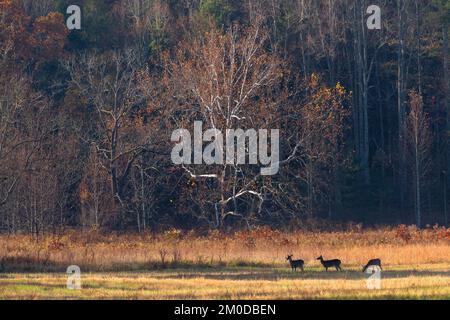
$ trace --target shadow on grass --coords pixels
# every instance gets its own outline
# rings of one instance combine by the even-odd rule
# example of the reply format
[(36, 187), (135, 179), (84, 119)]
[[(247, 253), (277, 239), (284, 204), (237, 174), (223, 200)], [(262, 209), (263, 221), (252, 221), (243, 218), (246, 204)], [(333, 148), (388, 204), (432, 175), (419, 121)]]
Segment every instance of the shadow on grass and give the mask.
[(61, 272), (65, 272), (68, 266), (63, 266), (57, 263), (49, 261), (40, 261), (34, 258), (20, 257), (7, 257), (0, 260), (0, 273), (34, 273)]
[[(104, 265), (97, 263), (78, 263), (74, 262), (73, 264), (78, 265), (83, 272), (137, 272), (160, 271), (193, 270), (197, 270), (201, 272), (209, 270), (241, 268), (264, 268), (269, 269), (274, 267), (272, 265), (263, 263), (240, 261), (235, 261), (227, 263), (223, 262), (211, 262), (171, 261), (165, 263), (153, 261), (138, 263), (111, 263)], [(0, 260), (0, 274), (4, 273), (65, 273), (70, 264), (51, 261), (33, 258), (23, 257), (8, 257)]]
[[(201, 277), (206, 279), (219, 280), (261, 280), (270, 281), (307, 279), (312, 280), (362, 280), (367, 279), (369, 275), (358, 271), (352, 270), (340, 272), (304, 271), (306, 272), (286, 272), (275, 269), (256, 269), (252, 270), (244, 269), (236, 269), (224, 268), (226, 269), (212, 271), (190, 270), (185, 270), (183, 272), (160, 274), (156, 277), (167, 279), (189, 279)], [(438, 271), (412, 271), (414, 270), (390, 271), (387, 270), (382, 273), (382, 279), (388, 279), (403, 278), (411, 276), (426, 277), (445, 276), (450, 278), (450, 272)]]
[[(242, 261), (205, 263), (201, 262), (175, 261), (164, 263), (152, 261), (145, 263), (113, 263), (106, 266), (95, 264), (80, 264), (81, 272), (120, 272), (133, 273), (137, 275), (155, 272), (150, 276), (154, 278), (179, 279), (200, 278), (220, 280), (261, 280), (274, 281), (286, 279), (343, 280), (351, 280), (366, 279), (370, 276), (359, 269), (348, 269), (341, 272), (332, 271), (326, 272), (320, 268), (306, 268), (305, 272), (293, 272), (286, 268), (282, 268), (267, 264)], [(18, 257), (4, 258), (0, 261), (0, 280), (3, 273), (65, 273), (69, 265), (50, 261), (38, 261), (34, 258)], [(387, 279), (403, 278), (411, 276), (428, 277), (442, 276), (450, 278), (450, 271), (414, 270), (390, 270), (386, 268), (382, 273), (382, 278)]]
[[(149, 284), (141, 285), (130, 285), (129, 283), (119, 284), (110, 284), (106, 281), (92, 282), (83, 282), (82, 289), (87, 290), (92, 290), (125, 291), (134, 292), (142, 290), (153, 291), (157, 292), (158, 287)], [(38, 289), (49, 290), (53, 289), (60, 290), (65, 290), (67, 289), (65, 281), (61, 281), (61, 283), (52, 283), (37, 281), (29, 281), (23, 280), (11, 282), (2, 282), (2, 279), (0, 277), (0, 286), (5, 287), (9, 286), (14, 287), (23, 287), (33, 289)]]

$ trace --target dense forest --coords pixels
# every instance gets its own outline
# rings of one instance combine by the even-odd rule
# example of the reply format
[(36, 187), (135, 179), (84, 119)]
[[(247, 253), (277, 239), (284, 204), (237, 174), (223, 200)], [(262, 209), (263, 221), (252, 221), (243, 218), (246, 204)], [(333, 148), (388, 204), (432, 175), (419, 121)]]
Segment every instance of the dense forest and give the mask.
[[(177, 228), (230, 229), (269, 225), (277, 228), (306, 226), (321, 222), (355, 222), (369, 225), (405, 223), (423, 227), (437, 223), (447, 225), (450, 205), (450, 104), (448, 35), (450, 18), (449, 0), (8, 0), (0, 1), (0, 231), (6, 233), (23, 232), (37, 234), (73, 228), (138, 231)], [(194, 121), (203, 121), (205, 126), (223, 130), (231, 128), (280, 129), (280, 166), (277, 175), (262, 176), (259, 166), (242, 164), (176, 166), (171, 160), (172, 132), (181, 128), (194, 129)], [(368, 10), (372, 4), (381, 7), (381, 28), (367, 28)], [(81, 28), (68, 29), (69, 5), (81, 7)]]

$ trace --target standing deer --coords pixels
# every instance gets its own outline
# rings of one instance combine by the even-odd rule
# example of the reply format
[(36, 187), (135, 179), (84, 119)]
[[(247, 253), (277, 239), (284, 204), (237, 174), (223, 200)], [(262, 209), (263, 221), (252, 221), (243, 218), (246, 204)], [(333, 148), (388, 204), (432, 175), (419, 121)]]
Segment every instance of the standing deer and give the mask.
[(292, 271), (296, 271), (297, 268), (300, 268), (303, 273), (304, 269), (304, 261), (302, 260), (292, 260), (293, 255), (288, 255), (287, 258), (286, 258), (290, 265), (292, 269)]
[(366, 272), (367, 269), (372, 266), (372, 267), (377, 266), (382, 270), (381, 264), (381, 260), (379, 259), (374, 259), (370, 260), (363, 268), (363, 271), (361, 272)]
[(341, 266), (341, 261), (337, 259), (329, 260), (324, 260), (322, 255), (316, 259), (319, 260), (320, 260), (321, 263), (325, 268), (328, 273), (328, 268), (333, 267), (337, 268), (336, 269), (336, 271), (342, 271)]

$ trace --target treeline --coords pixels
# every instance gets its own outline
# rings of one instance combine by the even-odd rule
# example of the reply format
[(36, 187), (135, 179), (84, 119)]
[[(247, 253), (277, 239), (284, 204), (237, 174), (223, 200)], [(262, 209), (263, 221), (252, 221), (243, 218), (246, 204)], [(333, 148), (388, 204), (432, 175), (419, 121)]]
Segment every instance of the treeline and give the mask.
[[(251, 1), (219, 0), (0, 0), (0, 229), (4, 232), (25, 232), (36, 234), (75, 227), (142, 231), (148, 229), (250, 227), (264, 223), (275, 227), (298, 226), (319, 219), (326, 221), (354, 221), (376, 224), (389, 223), (446, 224), (450, 202), (450, 118), (448, 32), (450, 17), (450, 0), (404, 0), (371, 2), (363, 0), (266, 0)], [(173, 130), (184, 128), (192, 131), (196, 120), (202, 121), (206, 129), (280, 129), (280, 167), (277, 176), (262, 176), (256, 165), (174, 165), (171, 160)], [(66, 8), (74, 3), (82, 8), (82, 29), (69, 31), (66, 25)], [(368, 30), (366, 8), (374, 3), (382, 9), (382, 30)]]

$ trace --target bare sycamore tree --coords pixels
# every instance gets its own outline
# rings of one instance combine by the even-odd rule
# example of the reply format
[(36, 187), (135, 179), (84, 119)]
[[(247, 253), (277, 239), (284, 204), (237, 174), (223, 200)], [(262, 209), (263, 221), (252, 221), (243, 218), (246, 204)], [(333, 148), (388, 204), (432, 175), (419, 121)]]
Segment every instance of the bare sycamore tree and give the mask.
[[(193, 128), (193, 120), (202, 120), (206, 129), (215, 129), (225, 133), (227, 129), (273, 129), (276, 112), (282, 101), (280, 82), (282, 78), (282, 66), (276, 57), (265, 49), (266, 35), (259, 27), (253, 27), (240, 34), (236, 29), (231, 29), (224, 35), (214, 29), (204, 37), (196, 40), (192, 43), (182, 45), (177, 51), (175, 59), (167, 61), (167, 72), (171, 80), (174, 101), (171, 102), (175, 110), (172, 120), (175, 128)], [(205, 180), (199, 193), (191, 199), (200, 207), (203, 214), (199, 218), (204, 219), (217, 228), (222, 227), (226, 219), (233, 216), (248, 223), (259, 214), (268, 193), (268, 178), (261, 177), (259, 169), (248, 165), (223, 163), (223, 165), (207, 166), (196, 165), (182, 167), (190, 178), (193, 185), (198, 186), (198, 180)], [(214, 215), (209, 215), (212, 210)]]
[(410, 111), (407, 118), (407, 138), (409, 153), (410, 163), (413, 174), (414, 180), (415, 208), (416, 212), (416, 224), (420, 229), (422, 222), (421, 198), (422, 192), (422, 188), (424, 183), (424, 179), (429, 172), (431, 164), (432, 164), (430, 156), (432, 141), (432, 135), (430, 129), (429, 118), (423, 109), (423, 98), (416, 91), (411, 91), (409, 95), (410, 105)]
[(149, 138), (138, 133), (135, 124), (139, 111), (145, 104), (146, 99), (145, 94), (140, 88), (138, 81), (142, 73), (138, 68), (135, 51), (130, 50), (103, 53), (86, 53), (71, 60), (65, 65), (71, 76), (71, 85), (78, 90), (82, 96), (86, 99), (87, 103), (95, 108), (97, 116), (97, 139), (91, 141), (98, 153), (99, 164), (109, 177), (111, 199), (117, 208), (125, 209), (126, 205), (124, 201), (130, 172), (135, 161), (148, 147), (150, 143)]

